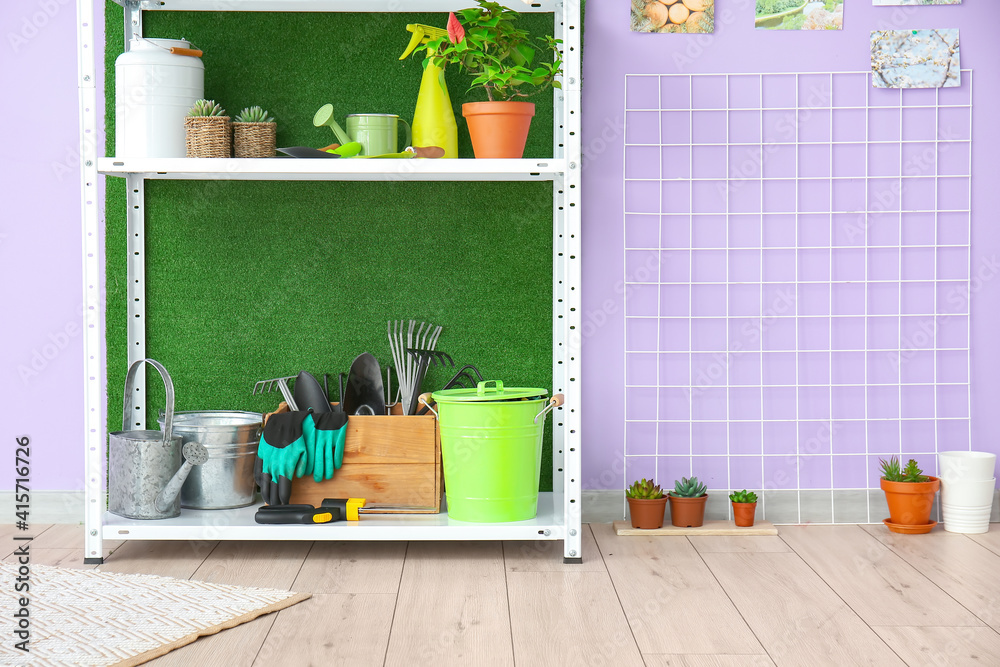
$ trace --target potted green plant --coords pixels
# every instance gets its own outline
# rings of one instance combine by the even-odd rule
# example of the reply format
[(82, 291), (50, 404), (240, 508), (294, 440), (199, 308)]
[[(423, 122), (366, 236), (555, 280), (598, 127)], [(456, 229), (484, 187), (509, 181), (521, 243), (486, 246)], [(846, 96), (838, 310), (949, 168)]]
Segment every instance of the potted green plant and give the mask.
[(656, 529), (662, 527), (667, 499), (658, 485), (654, 485), (653, 480), (644, 479), (637, 481), (627, 488), (626, 493), (631, 521), (633, 528), (646, 529)]
[[(526, 30), (517, 27), (520, 14), (495, 2), (479, 0), (479, 7), (459, 11), (461, 21), (452, 13), (449, 18), (447, 35), (428, 42), (425, 68), (429, 59), (438, 68), (453, 63), (462, 71), (473, 77), (470, 89), (482, 88), (486, 93), (488, 101), (463, 103), (463, 115), (467, 121), (476, 158), (522, 158), (535, 105), (523, 100), (551, 88), (562, 88), (557, 78), (562, 72), (562, 60), (559, 47), (563, 41), (547, 36), (534, 40)], [(543, 62), (535, 57), (539, 51), (551, 53), (553, 62)]]
[(675, 481), (675, 489), (669, 493), (669, 499), (672, 525), (679, 527), (701, 527), (704, 522), (705, 505), (708, 497), (705, 484), (698, 481), (697, 477), (685, 478)]
[(901, 468), (899, 458), (894, 456), (888, 461), (880, 458), (880, 467), (881, 471), (880, 486), (884, 492), (889, 509), (890, 517), (884, 521), (890, 531), (905, 534), (921, 534), (929, 532), (937, 522), (929, 519), (935, 495), (940, 487), (940, 480), (936, 477), (924, 475), (916, 460), (910, 459), (905, 467)]
[(729, 498), (732, 504), (735, 524), (739, 527), (753, 527), (755, 518), (755, 511), (758, 498), (755, 493), (745, 489), (741, 491), (730, 493)]
[(225, 115), (225, 111), (219, 104), (212, 100), (200, 99), (192, 106), (184, 120), (186, 139), (186, 156), (190, 158), (227, 158), (231, 156), (230, 118)]
[(276, 126), (275, 119), (259, 106), (253, 106), (242, 110), (236, 117), (233, 123), (234, 156), (238, 158), (274, 157), (276, 149)]

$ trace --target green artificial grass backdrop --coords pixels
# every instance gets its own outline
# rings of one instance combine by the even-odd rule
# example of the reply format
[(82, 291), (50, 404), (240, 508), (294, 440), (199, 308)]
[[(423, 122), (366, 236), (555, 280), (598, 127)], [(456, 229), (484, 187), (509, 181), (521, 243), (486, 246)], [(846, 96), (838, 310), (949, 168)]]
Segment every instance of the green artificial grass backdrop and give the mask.
[[(389, 320), (414, 319), (444, 326), (438, 345), (460, 365), (474, 363), (488, 379), (501, 379), (508, 385), (552, 388), (552, 183), (179, 181), (147, 180), (145, 190), (147, 355), (162, 362), (173, 376), (178, 410), (272, 410), (281, 394), (250, 397), (254, 382), (308, 370), (319, 377), (329, 372), (334, 395), (337, 373), (346, 372), (358, 353), (372, 352), (384, 366), (392, 363), (385, 328)], [(220, 102), (233, 117), (242, 107), (260, 104), (278, 119), (278, 146), (323, 146), (336, 140), (329, 129), (312, 127), (313, 112), (329, 101), (341, 125), (347, 113), (395, 113), (410, 121), (422, 71), (420, 56), (398, 61), (409, 40), (408, 22), (444, 26), (447, 14), (372, 14), (172, 12), (144, 12), (143, 31), (147, 37), (185, 38), (204, 51), (206, 97)], [(108, 178), (106, 223), (108, 404), (109, 429), (117, 431), (127, 362), (125, 179)], [(123, 9), (109, 0), (106, 7), (107, 150), (114, 152), (114, 60), (123, 50)], [(548, 91), (532, 99), (537, 108), (525, 156), (541, 158), (552, 154), (552, 96)], [(448, 82), (459, 126), (460, 156), (473, 157), (460, 103), (485, 99), (481, 93), (465, 94), (469, 78), (449, 71)], [(552, 14), (524, 14), (522, 23), (536, 35), (552, 33)], [(155, 372), (148, 372), (150, 416), (163, 407), (163, 392)], [(547, 428), (540, 489), (551, 490), (551, 431)], [(423, 390), (439, 389), (457, 369), (430, 368)]]

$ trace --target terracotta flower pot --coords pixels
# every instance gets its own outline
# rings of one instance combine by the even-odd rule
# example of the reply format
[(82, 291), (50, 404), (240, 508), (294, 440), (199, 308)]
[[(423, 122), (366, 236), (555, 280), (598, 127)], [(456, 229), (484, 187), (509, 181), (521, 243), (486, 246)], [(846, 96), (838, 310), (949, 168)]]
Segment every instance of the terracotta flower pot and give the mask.
[(756, 502), (750, 503), (739, 503), (733, 502), (732, 505), (734, 515), (735, 525), (739, 527), (750, 527), (754, 526)]
[(628, 502), (632, 527), (640, 529), (659, 529), (663, 524), (667, 497), (657, 499), (639, 499), (627, 498)]
[(476, 158), (522, 158), (531, 121), (535, 111), (535, 104), (526, 102), (502, 101), (463, 103), (463, 115), (467, 121)]
[(929, 481), (913, 483), (905, 482), (891, 482), (880, 478), (880, 487), (884, 491), (889, 510), (891, 523), (900, 525), (913, 526), (921, 526), (930, 523), (930, 514), (935, 495), (940, 486), (940, 481), (937, 477), (929, 476)]
[(676, 497), (670, 494), (669, 499), (672, 525), (678, 527), (699, 527), (703, 525), (704, 521), (705, 506), (708, 495), (706, 494), (694, 498)]

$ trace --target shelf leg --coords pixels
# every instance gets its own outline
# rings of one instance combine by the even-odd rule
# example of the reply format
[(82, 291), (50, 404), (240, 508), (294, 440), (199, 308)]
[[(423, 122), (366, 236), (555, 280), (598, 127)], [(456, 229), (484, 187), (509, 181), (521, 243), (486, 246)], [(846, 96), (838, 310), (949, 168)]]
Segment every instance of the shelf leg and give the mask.
[[(128, 350), (127, 359), (129, 368), (136, 361), (146, 358), (145, 313), (145, 254), (144, 231), (144, 180), (142, 175), (130, 175), (126, 177), (127, 191), (127, 248), (128, 252), (127, 271), (127, 311), (128, 319), (127, 332)], [(127, 430), (144, 430), (146, 422), (146, 400), (145, 365), (141, 365), (136, 374), (133, 403), (135, 407)]]

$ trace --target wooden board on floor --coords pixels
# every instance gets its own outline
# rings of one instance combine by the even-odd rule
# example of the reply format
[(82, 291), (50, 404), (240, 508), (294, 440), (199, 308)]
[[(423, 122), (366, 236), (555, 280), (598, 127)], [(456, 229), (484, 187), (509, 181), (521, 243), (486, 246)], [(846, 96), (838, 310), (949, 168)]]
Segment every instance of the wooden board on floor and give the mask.
[(317, 594), (305, 601), (278, 612), (270, 631), (254, 662), (254, 667), (271, 667), (305, 665), (314, 665), (326, 667), (374, 667), (383, 665), (396, 599), (395, 594)]
[(387, 594), (396, 595), (403, 565), (406, 542), (358, 542), (316, 542), (309, 552), (301, 569), (292, 586), (292, 590), (305, 591), (321, 594)]
[(1000, 578), (996, 577), (1000, 569), (1000, 556), (963, 534), (948, 533), (939, 527), (926, 535), (901, 535), (890, 532), (884, 525), (864, 525), (863, 529), (888, 546), (916, 569), (992, 628), (1000, 632)]
[(975, 534), (966, 535), (971, 539), (979, 544), (1000, 555), (1000, 524), (991, 524), (990, 529), (987, 533)]
[(869, 665), (873, 667), (904, 666), (902, 662), (884, 643), (796, 553), (705, 553), (702, 557), (776, 664), (793, 666), (823, 664), (838, 665)]
[(643, 656), (645, 667), (774, 667), (774, 663), (767, 655), (677, 655), (647, 654)]
[(1000, 635), (988, 627), (893, 627), (881, 626), (874, 629), (890, 647), (894, 650), (910, 665), (946, 665), (967, 666), (971, 665), (985, 667), (1000, 665)]
[(112, 553), (99, 568), (102, 571), (126, 574), (148, 574), (186, 579), (190, 578), (216, 546), (218, 542), (198, 541), (159, 541), (134, 540), (126, 542)]
[(781, 536), (807, 564), (869, 625), (912, 626), (980, 626), (982, 622), (895, 553), (856, 525), (839, 526), (782, 526)]
[(775, 552), (788, 552), (792, 549), (778, 536), (700, 536), (692, 535), (687, 538), (700, 553), (727, 552), (745, 552), (752, 553)]
[(617, 601), (611, 580), (607, 572), (565, 571), (511, 572), (507, 574), (507, 584), (515, 660), (518, 667), (550, 667), (554, 665), (642, 665), (642, 659), (623, 611)]
[(634, 537), (619, 537), (610, 524), (590, 524), (641, 653), (763, 654), (763, 649), (698, 553), (687, 539), (647, 535)]
[(737, 527), (733, 521), (719, 520), (706, 520), (703, 526), (697, 527), (678, 527), (666, 524), (658, 529), (634, 529), (629, 521), (615, 521), (614, 526), (616, 533), (621, 536), (646, 535), (668, 535), (731, 536), (744, 536), (777, 535), (778, 531), (771, 522), (763, 521), (758, 521), (751, 527)]
[(421, 665), (468, 667), (472, 665), (513, 665), (513, 653), (502, 550), (500, 542), (412, 542), (408, 545), (385, 663), (386, 667)]
[[(308, 542), (225, 541), (220, 543), (202, 563), (190, 578), (214, 583), (282, 589), (290, 589), (312, 544)], [(268, 636), (276, 618), (276, 614), (268, 614), (252, 621), (213, 635), (201, 638), (150, 663), (156, 667), (224, 664), (219, 661), (222, 655), (227, 665), (251, 665)]]

